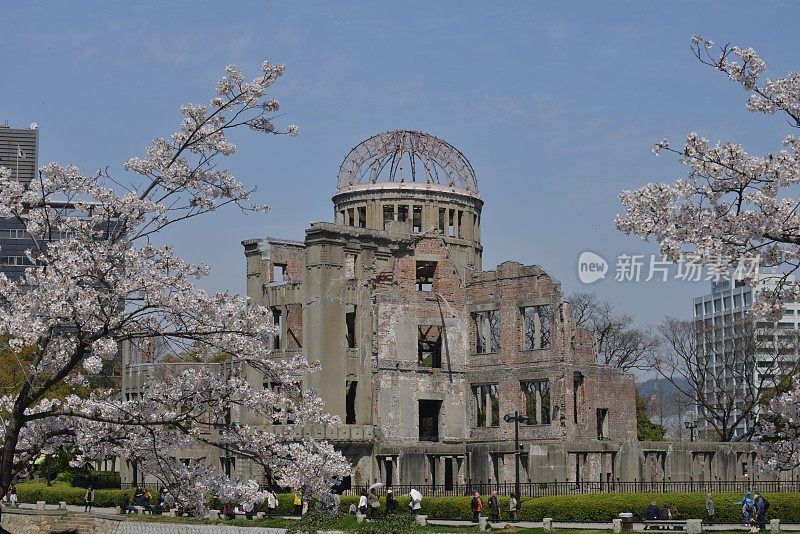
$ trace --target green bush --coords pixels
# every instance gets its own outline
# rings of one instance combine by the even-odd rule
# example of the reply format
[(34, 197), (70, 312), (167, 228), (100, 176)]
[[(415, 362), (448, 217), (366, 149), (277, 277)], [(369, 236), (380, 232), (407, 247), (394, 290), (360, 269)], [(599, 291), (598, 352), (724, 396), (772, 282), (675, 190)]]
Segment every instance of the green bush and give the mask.
[[(45, 483), (21, 483), (16, 486), (19, 502), (34, 503), (41, 500), (49, 504), (57, 504), (62, 501), (72, 505), (84, 505), (85, 489), (71, 486), (63, 482), (57, 482), (48, 487)], [(122, 494), (127, 493), (132, 502), (133, 490), (119, 490), (99, 489), (94, 491), (93, 505), (97, 507), (114, 507), (118, 506)]]
[(358, 532), (362, 534), (412, 534), (426, 531), (410, 514), (393, 514), (380, 519), (376, 521), (364, 522), (359, 525)]
[[(673, 518), (678, 520), (706, 518), (705, 504), (706, 494), (695, 493), (689, 494), (665, 493), (663, 494), (600, 494), (548, 497), (524, 500), (520, 510), (520, 519), (535, 521), (541, 521), (545, 516), (559, 521), (601, 521), (606, 522), (618, 517), (620, 512), (632, 512), (636, 520), (644, 520), (647, 506), (654, 501), (661, 508), (667, 506), (672, 510)], [(800, 501), (797, 494), (782, 493), (784, 494), (763, 494), (770, 504), (766, 518), (779, 518), (784, 522), (800, 522)], [(712, 495), (715, 505), (715, 521), (722, 523), (738, 523), (742, 520), (741, 507), (735, 504), (744, 496), (740, 493), (716, 493)]]
[(324, 531), (339, 530), (345, 528), (350, 529), (356, 526), (355, 518), (348, 516), (343, 517), (329, 514), (322, 514), (314, 512), (309, 512), (293, 525), (287, 529), (287, 534), (315, 534), (319, 531)]

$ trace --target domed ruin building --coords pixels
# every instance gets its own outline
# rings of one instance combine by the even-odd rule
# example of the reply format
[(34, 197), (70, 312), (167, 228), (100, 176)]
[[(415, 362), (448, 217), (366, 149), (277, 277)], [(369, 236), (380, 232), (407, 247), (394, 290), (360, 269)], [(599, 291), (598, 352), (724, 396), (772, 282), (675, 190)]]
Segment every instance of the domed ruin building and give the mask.
[(463, 484), (514, 482), (514, 425), (502, 418), (517, 411), (529, 417), (529, 424), (520, 425), (522, 481), (587, 480), (608, 482), (618, 476), (614, 458), (622, 443), (636, 437), (633, 376), (596, 364), (589, 335), (576, 329), (569, 303), (564, 301), (559, 283), (540, 268), (507, 261), (491, 271), (482, 271), (481, 214), (483, 206), (474, 169), (462, 152), (436, 136), (414, 131), (391, 131), (371, 137), (354, 148), (341, 164), (334, 201), (334, 223), (312, 222), (303, 242), (266, 238), (243, 241), (247, 263), (247, 292), (252, 301), (270, 307), (281, 334), (275, 338), (275, 354), (300, 353), (322, 365), (322, 371), (304, 379), (324, 399), (327, 410), (341, 418), (341, 426), (304, 429), (307, 434), (334, 441), (354, 464), (353, 484), (385, 483), (453, 487)]

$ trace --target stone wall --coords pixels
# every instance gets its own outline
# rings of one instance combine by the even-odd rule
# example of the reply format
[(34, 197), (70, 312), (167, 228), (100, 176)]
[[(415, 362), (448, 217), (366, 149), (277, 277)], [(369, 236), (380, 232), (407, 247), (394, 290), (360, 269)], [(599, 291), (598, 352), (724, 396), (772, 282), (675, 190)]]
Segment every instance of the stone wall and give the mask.
[(126, 521), (123, 517), (53, 511), (14, 509), (4, 509), (2, 513), (2, 527), (13, 534), (43, 534), (53, 532), (68, 532), (74, 529), (80, 534), (283, 534), (285, 529), (256, 527), (239, 527), (231, 525), (202, 525), (173, 522), (160, 522)]

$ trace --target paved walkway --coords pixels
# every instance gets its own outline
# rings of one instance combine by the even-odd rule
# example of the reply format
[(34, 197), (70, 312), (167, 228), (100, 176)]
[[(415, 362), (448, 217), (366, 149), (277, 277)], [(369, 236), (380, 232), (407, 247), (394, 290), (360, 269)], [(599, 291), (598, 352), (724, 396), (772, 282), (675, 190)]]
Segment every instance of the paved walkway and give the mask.
[[(612, 523), (598, 522), (587, 523), (583, 522), (563, 522), (553, 521), (553, 527), (557, 529), (600, 530), (612, 530)], [(543, 522), (520, 521), (512, 524), (507, 521), (489, 522), (493, 529), (503, 529), (509, 526), (524, 528), (543, 528)], [(736, 531), (749, 532), (749, 527), (742, 524), (703, 524), (703, 531)], [(470, 521), (456, 520), (429, 519), (427, 524), (446, 526), (463, 526), (476, 525)], [(92, 507), (92, 513), (99, 515), (118, 515), (117, 508), (105, 507)], [(800, 532), (800, 524), (781, 524), (781, 530), (788, 531)], [(84, 512), (84, 506), (78, 505), (67, 505), (67, 510), (71, 512)], [(28, 503), (20, 503), (19, 508), (24, 509), (35, 510), (37, 505)], [(633, 531), (644, 532), (644, 524), (636, 522)], [(47, 504), (45, 510), (58, 510), (58, 505)], [(285, 519), (297, 519), (293, 516), (286, 516)]]

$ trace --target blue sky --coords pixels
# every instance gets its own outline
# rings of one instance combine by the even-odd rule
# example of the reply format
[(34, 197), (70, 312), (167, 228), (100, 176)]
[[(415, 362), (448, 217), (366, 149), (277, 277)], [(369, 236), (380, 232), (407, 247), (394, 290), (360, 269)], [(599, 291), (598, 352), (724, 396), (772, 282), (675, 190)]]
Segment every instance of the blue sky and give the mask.
[[(245, 215), (231, 209), (166, 235), (186, 258), (210, 263), (215, 273), (201, 284), (206, 288), (244, 291), (244, 261), (240, 240), (267, 235), (300, 239), (310, 220), (331, 220), (338, 165), (353, 146), (375, 133), (393, 129), (418, 129), (440, 136), (464, 152), (475, 167), (484, 204), (482, 233), (485, 270), (507, 259), (540, 265), (562, 282), (565, 292), (583, 288), (577, 278), (577, 256), (586, 249), (596, 251), (612, 263), (618, 254), (652, 254), (656, 247), (615, 231), (613, 219), (620, 210), (618, 191), (683, 176), (685, 169), (672, 158), (651, 156), (652, 144), (666, 137), (678, 143), (692, 129), (712, 139), (737, 139), (753, 152), (773, 152), (789, 129), (783, 120), (746, 112), (744, 91), (693, 59), (688, 47), (691, 34), (753, 47), (767, 60), (769, 74), (778, 75), (797, 68), (796, 25), (800, 9), (797, 3), (691, 2), (253, 2), (74, 2), (44, 1), (7, 3), (0, 18), (3, 77), (0, 81), (0, 119), (13, 127), (40, 126), (40, 162), (77, 163), (86, 173), (107, 166), (119, 177), (124, 159), (141, 154), (153, 138), (169, 134), (177, 125), (182, 102), (206, 102), (226, 64), (236, 64), (253, 73), (263, 59), (287, 64), (287, 73), (274, 89), (286, 123), (298, 123), (302, 134), (298, 138), (236, 135), (237, 154), (225, 162), (243, 181), (259, 186), (256, 200), (274, 207), (268, 215)], [(666, 314), (689, 316), (692, 297), (704, 293), (710, 283), (617, 283), (610, 278), (589, 286), (644, 323), (658, 323)]]

